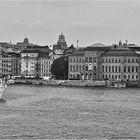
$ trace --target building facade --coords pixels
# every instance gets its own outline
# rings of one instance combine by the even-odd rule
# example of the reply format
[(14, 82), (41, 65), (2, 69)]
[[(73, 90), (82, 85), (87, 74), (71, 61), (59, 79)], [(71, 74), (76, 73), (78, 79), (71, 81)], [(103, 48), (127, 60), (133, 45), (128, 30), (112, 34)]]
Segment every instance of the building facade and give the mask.
[[(140, 50), (137, 46), (137, 48), (129, 48), (127, 45), (123, 46), (124, 45), (116, 46), (106, 46), (98, 44), (93, 44), (95, 45), (90, 46), (85, 49), (83, 53), (81, 52), (76, 52), (72, 54), (69, 55), (69, 74), (68, 78), (71, 79), (78, 78), (76, 79), (93, 80), (101, 80), (120, 81), (126, 81), (128, 80), (133, 81), (140, 80)], [(80, 62), (79, 59), (83, 59)], [(82, 69), (80, 67), (81, 65)]]
[(38, 63), (38, 59), (39, 53), (37, 50), (23, 50), (21, 53), (21, 75), (25, 76), (36, 77), (38, 74), (37, 67)]
[(40, 71), (41, 75), (40, 73), (41, 77), (45, 77), (45, 76), (49, 77), (53, 76), (51, 74), (51, 66), (53, 62), (53, 58), (52, 60), (50, 56), (48, 56), (40, 58), (41, 67)]
[(1, 73), (1, 77), (6, 77), (15, 76), (19, 76), (20, 74), (20, 55), (12, 52), (7, 52), (9, 53), (2, 53), (0, 57), (0, 63), (1, 61), (0, 65), (1, 69), (0, 68)]
[(81, 52), (76, 52), (74, 53), (69, 55), (68, 58), (68, 79), (78, 79), (78, 80), (82, 78), (84, 77), (81, 75), (83, 75), (84, 67), (85, 59), (84, 61), (84, 56), (85, 54)]
[(102, 73), (103, 79), (107, 79), (113, 81), (111, 80), (123, 81), (121, 80), (125, 81), (128, 80), (133, 81), (138, 80), (140, 79), (139, 74), (140, 69), (139, 68), (139, 56), (135, 51), (128, 48), (127, 48), (119, 47), (121, 48), (116, 48), (109, 50), (103, 54), (102, 55)]
[(53, 52), (47, 47), (49, 46), (28, 46), (23, 50), (21, 52), (21, 73), (23, 76), (36, 77), (42, 77), (43, 75), (47, 76), (45, 75), (52, 75), (50, 74), (50, 70), (51, 66), (50, 68), (51, 63), (52, 63), (50, 59), (50, 54), (51, 56)]

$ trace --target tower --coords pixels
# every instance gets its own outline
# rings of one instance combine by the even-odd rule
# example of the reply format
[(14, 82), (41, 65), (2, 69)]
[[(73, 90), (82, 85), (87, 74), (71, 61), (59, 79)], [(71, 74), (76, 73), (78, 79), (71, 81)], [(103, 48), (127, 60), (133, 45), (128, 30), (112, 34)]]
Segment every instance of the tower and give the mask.
[(65, 36), (61, 33), (61, 36), (60, 34), (59, 38), (57, 42), (57, 45), (60, 46), (61, 49), (63, 50), (67, 48), (67, 44), (65, 40)]
[(28, 38), (25, 37), (23, 43), (25, 44), (29, 44), (29, 42)]

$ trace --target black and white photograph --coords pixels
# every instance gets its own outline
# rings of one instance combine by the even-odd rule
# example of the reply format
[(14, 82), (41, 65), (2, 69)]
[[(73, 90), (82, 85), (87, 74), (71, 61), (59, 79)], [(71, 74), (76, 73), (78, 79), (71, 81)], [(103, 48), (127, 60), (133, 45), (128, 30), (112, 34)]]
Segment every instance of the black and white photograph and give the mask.
[(140, 140), (140, 0), (0, 0), (0, 140), (85, 140)]

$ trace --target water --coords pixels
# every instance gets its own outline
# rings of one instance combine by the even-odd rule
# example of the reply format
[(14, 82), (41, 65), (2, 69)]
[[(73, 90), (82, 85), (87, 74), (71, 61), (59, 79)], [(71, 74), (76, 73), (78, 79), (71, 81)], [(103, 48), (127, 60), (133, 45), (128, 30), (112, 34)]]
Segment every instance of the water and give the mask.
[(56, 87), (15, 86), (11, 86), (6, 89), (6, 93), (3, 97), (7, 102), (0, 102), (0, 139), (113, 139), (133, 139), (140, 139), (140, 89), (117, 89), (97, 88), (93, 89)]

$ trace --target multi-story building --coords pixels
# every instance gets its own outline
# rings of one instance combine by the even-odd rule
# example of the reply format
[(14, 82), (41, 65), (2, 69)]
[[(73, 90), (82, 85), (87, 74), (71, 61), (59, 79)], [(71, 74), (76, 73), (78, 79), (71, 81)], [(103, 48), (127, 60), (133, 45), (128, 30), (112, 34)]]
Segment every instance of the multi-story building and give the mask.
[(38, 68), (37, 70), (38, 62), (38, 58), (39, 54), (38, 50), (30, 50), (32, 49), (28, 50), (26, 49), (22, 51), (21, 52), (21, 75), (25, 76), (29, 76), (36, 77), (38, 74)]
[(0, 63), (1, 61), (0, 66), (1, 75), (2, 77), (15, 76), (19, 76), (20, 74), (20, 55), (16, 53), (10, 52), (6, 53), (2, 53), (0, 57)]
[[(119, 81), (117, 80), (132, 80), (130, 81), (136, 80), (140, 80), (140, 51), (139, 47), (135, 48), (129, 48), (129, 46), (125, 44), (126, 45), (114, 46), (105, 46), (101, 44), (98, 43), (93, 45), (86, 48), (83, 53), (81, 53), (77, 52), (69, 55), (68, 63), (69, 65), (69, 79), (78, 78), (76, 79), (95, 80), (104, 80), (106, 79)], [(80, 57), (83, 61), (81, 62), (77, 61)], [(80, 69), (79, 65), (83, 67)]]
[(52, 60), (50, 56), (45, 56), (47, 57), (41, 57), (40, 60), (41, 65), (40, 63), (41, 67), (40, 72), (41, 77), (46, 77), (44, 76), (51, 77), (51, 66), (53, 62), (53, 58)]
[[(49, 55), (51, 55), (52, 51), (47, 47), (49, 46), (28, 46), (23, 50), (21, 52), (21, 74), (24, 76), (28, 76), (39, 77), (45, 75), (49, 75), (51, 74), (47, 71), (50, 71), (50, 64), (52, 63), (50, 59), (48, 59)], [(47, 72), (46, 74), (44, 73)]]
[(85, 62), (84, 75), (84, 79), (91, 80), (101, 80), (102, 78), (101, 71), (102, 73), (102, 59), (101, 54), (105, 52), (105, 51), (109, 49), (109, 47), (99, 43), (92, 45), (86, 48), (84, 52), (85, 52)]
[(119, 47), (111, 49), (106, 52), (102, 54), (102, 75), (103, 79), (116, 80), (124, 80), (124, 81), (128, 80), (132, 81), (133, 80), (138, 80), (140, 79), (139, 74), (140, 69), (139, 68), (139, 56), (135, 51), (128, 48), (126, 48), (122, 46), (123, 47)]
[(69, 55), (68, 58), (68, 79), (81, 79), (84, 73), (83, 74), (84, 66), (84, 55), (86, 55), (82, 52), (76, 52), (74, 53)]

